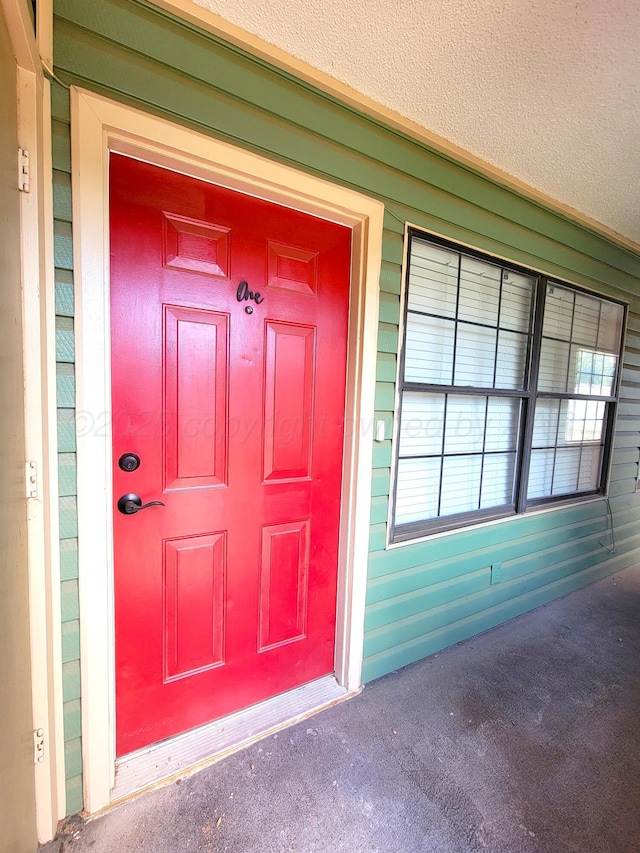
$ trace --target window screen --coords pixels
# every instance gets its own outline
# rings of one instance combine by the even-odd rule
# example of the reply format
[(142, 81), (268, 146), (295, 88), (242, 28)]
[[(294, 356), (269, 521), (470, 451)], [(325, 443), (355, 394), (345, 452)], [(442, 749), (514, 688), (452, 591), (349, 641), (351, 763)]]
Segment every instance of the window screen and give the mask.
[(604, 487), (605, 461), (612, 428), (624, 317), (624, 306), (544, 278), (536, 274), (410, 232), (403, 342), (401, 353), (395, 484), (393, 500), (393, 538), (397, 541), (439, 529), (519, 512), (532, 505), (563, 497), (600, 493)]

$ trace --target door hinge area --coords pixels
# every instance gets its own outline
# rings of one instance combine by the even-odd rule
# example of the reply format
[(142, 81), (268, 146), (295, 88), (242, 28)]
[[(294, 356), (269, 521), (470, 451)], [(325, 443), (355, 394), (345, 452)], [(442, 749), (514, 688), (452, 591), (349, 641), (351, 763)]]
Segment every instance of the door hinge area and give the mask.
[(38, 487), (37, 464), (35, 461), (28, 461), (26, 464), (26, 498), (38, 498)]
[(44, 729), (40, 728), (33, 731), (34, 762), (34, 764), (40, 763), (44, 760), (45, 754), (45, 746)]
[(18, 150), (18, 186), (19, 190), (26, 193), (30, 193), (30, 155), (28, 150), (20, 148)]

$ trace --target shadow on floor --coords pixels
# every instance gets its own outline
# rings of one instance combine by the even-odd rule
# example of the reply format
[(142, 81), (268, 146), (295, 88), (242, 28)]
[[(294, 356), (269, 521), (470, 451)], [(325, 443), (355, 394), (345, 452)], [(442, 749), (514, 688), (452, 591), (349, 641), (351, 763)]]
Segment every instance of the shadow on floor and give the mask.
[(463, 853), (467, 851), (616, 853), (640, 851), (640, 565), (597, 583), (502, 626), (368, 685), (360, 696), (260, 742), (183, 781), (145, 795), (93, 820), (71, 819), (55, 843), (42, 849), (71, 853), (223, 853), (423, 853)]

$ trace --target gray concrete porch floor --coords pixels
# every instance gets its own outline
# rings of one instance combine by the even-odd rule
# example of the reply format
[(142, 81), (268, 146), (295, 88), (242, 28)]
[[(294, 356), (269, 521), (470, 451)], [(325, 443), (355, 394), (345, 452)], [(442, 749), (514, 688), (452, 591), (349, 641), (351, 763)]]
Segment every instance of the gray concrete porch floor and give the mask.
[(239, 752), (185, 780), (141, 796), (92, 821), (70, 820), (50, 848), (69, 853), (223, 853), (394, 853), (492, 851), (503, 853), (640, 851), (640, 566), (624, 571), (368, 685), (359, 696)]

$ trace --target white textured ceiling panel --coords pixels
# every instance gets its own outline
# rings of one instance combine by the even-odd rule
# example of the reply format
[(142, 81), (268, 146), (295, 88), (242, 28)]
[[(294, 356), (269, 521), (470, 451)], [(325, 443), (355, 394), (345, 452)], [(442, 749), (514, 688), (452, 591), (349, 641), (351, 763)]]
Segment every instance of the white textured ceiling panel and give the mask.
[(300, 59), (526, 183), (640, 244), (640, 207), (638, 197), (640, 166), (640, 0), (395, 0), (193, 0), (201, 6)]

